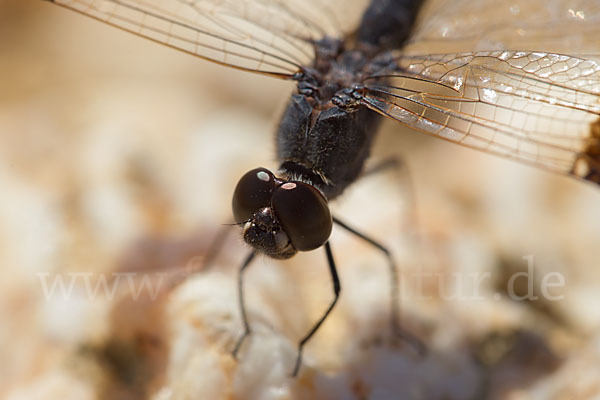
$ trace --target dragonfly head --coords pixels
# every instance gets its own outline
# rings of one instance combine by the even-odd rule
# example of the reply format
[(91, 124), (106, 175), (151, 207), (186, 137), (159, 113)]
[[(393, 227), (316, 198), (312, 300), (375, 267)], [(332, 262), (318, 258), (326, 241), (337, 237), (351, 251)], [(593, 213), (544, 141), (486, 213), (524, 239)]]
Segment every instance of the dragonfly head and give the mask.
[(264, 168), (256, 168), (246, 173), (239, 181), (234, 192), (232, 205), (235, 222), (243, 226), (243, 237), (245, 241), (257, 250), (273, 258), (284, 259), (292, 257), (298, 251), (310, 251), (323, 245), (329, 238), (332, 228), (332, 218), (328, 206), (327, 201), (320, 191), (311, 185), (300, 181), (279, 179), (270, 171)]

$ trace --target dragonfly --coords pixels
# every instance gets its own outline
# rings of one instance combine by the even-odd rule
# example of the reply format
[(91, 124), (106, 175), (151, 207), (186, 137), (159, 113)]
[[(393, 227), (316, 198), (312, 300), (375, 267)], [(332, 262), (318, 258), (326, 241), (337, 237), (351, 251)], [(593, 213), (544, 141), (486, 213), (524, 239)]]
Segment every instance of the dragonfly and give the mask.
[(243, 273), (259, 252), (277, 259), (287, 259), (299, 252), (325, 248), (335, 298), (299, 344), (292, 376), (299, 372), (303, 348), (330, 314), (339, 298), (341, 287), (329, 240), (334, 223), (385, 253), (390, 265), (391, 328), (421, 349), (422, 345), (400, 329), (397, 314), (397, 268), (388, 248), (333, 216), (327, 206), (364, 173), (364, 164), (381, 120), (385, 118), (438, 138), (594, 184), (600, 184), (600, 49), (594, 40), (600, 32), (600, 2), (569, 0), (474, 1), (462, 0), (80, 0), (46, 0), (140, 36), (218, 64), (295, 83), (296, 87), (281, 119), (276, 136), (279, 170), (275, 173), (263, 167), (250, 170), (237, 182), (232, 201), (234, 218), (251, 250), (238, 272), (238, 293), (244, 330), (233, 351), (235, 357), (251, 330), (245, 310)]

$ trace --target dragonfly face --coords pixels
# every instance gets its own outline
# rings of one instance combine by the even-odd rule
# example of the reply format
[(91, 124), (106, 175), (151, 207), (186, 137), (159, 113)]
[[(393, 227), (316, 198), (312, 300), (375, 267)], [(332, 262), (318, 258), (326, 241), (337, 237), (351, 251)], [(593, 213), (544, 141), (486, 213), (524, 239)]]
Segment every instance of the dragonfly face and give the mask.
[(237, 184), (233, 197), (233, 212), (236, 223), (243, 224), (243, 236), (245, 241), (259, 251), (274, 258), (283, 259), (289, 258), (299, 251), (310, 251), (322, 246), (328, 239), (332, 229), (332, 218), (325, 197), (312, 185), (298, 181), (286, 181), (277, 178), (268, 170), (264, 168), (257, 168), (246, 173)]

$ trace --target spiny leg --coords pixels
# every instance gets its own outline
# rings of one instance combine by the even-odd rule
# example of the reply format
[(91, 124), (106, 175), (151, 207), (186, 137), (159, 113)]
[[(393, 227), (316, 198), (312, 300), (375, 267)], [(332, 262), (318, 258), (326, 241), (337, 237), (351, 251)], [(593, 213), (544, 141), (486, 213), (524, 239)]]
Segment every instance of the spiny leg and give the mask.
[[(406, 193), (408, 205), (408, 211), (406, 220), (411, 232), (417, 232), (419, 226), (417, 204), (413, 179), (408, 165), (403, 159), (395, 156), (384, 159), (362, 173), (361, 178), (373, 176), (385, 171), (392, 170), (406, 182), (405, 187), (407, 187)], [(410, 343), (421, 353), (425, 350), (425, 346), (416, 338), (401, 329), (399, 319), (398, 301), (399, 297), (398, 288), (398, 270), (393, 259), (390, 251), (379, 243), (372, 239), (360, 233), (338, 220), (337, 224), (384, 252), (390, 266), (391, 292), (391, 307), (390, 312), (392, 313), (391, 322), (393, 334), (403, 338)], [(422, 244), (417, 235), (413, 245), (421, 249)]]
[(390, 277), (390, 319), (391, 331), (393, 335), (401, 338), (413, 346), (419, 354), (424, 354), (426, 350), (425, 345), (416, 337), (410, 334), (401, 328), (399, 315), (400, 311), (398, 305), (399, 300), (398, 269), (394, 259), (390, 251), (378, 242), (349, 226), (335, 217), (333, 217), (334, 223), (383, 252), (388, 261)]
[(238, 340), (232, 353), (233, 357), (237, 359), (237, 355), (240, 348), (244, 341), (251, 332), (246, 313), (244, 301), (243, 290), (243, 274), (244, 270), (248, 267), (256, 254), (253, 250), (247, 257), (241, 267), (238, 274), (238, 298), (242, 319), (244, 326), (244, 332)]
[(324, 244), (330, 271), (333, 285), (334, 294), (334, 298), (325, 312), (322, 316), (298, 344), (298, 349), (296, 361), (294, 368), (291, 375), (294, 377), (298, 374), (302, 359), (302, 353), (304, 345), (307, 343), (320, 327), (333, 309), (338, 300), (341, 289), (340, 283), (329, 241)]

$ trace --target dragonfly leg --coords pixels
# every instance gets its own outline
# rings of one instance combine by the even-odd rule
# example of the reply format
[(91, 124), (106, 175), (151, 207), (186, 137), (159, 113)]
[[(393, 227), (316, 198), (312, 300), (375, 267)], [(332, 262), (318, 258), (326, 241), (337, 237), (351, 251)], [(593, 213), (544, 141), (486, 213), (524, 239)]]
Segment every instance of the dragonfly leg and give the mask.
[(308, 342), (317, 331), (329, 315), (333, 309), (338, 300), (341, 289), (341, 287), (329, 241), (324, 244), (325, 249), (333, 285), (334, 298), (324, 313), (311, 329), (299, 342), (296, 361), (294, 368), (292, 372), (292, 377), (294, 377), (298, 374), (302, 359), (302, 353), (304, 345)]
[(245, 270), (250, 264), (256, 254), (253, 250), (247, 257), (241, 267), (238, 274), (238, 297), (240, 310), (244, 327), (244, 332), (237, 342), (232, 353), (233, 357), (237, 359), (237, 355), (243, 343), (248, 336), (251, 332), (247, 317), (244, 299), (243, 282), (243, 274)]
[(334, 223), (371, 245), (383, 253), (388, 260), (390, 287), (390, 324), (391, 332), (395, 337), (399, 337), (414, 347), (419, 354), (424, 354), (426, 351), (426, 347), (420, 339), (404, 330), (401, 326), (400, 321), (399, 298), (398, 269), (397, 265), (390, 251), (384, 246), (375, 240), (349, 226), (334, 216), (333, 219)]

